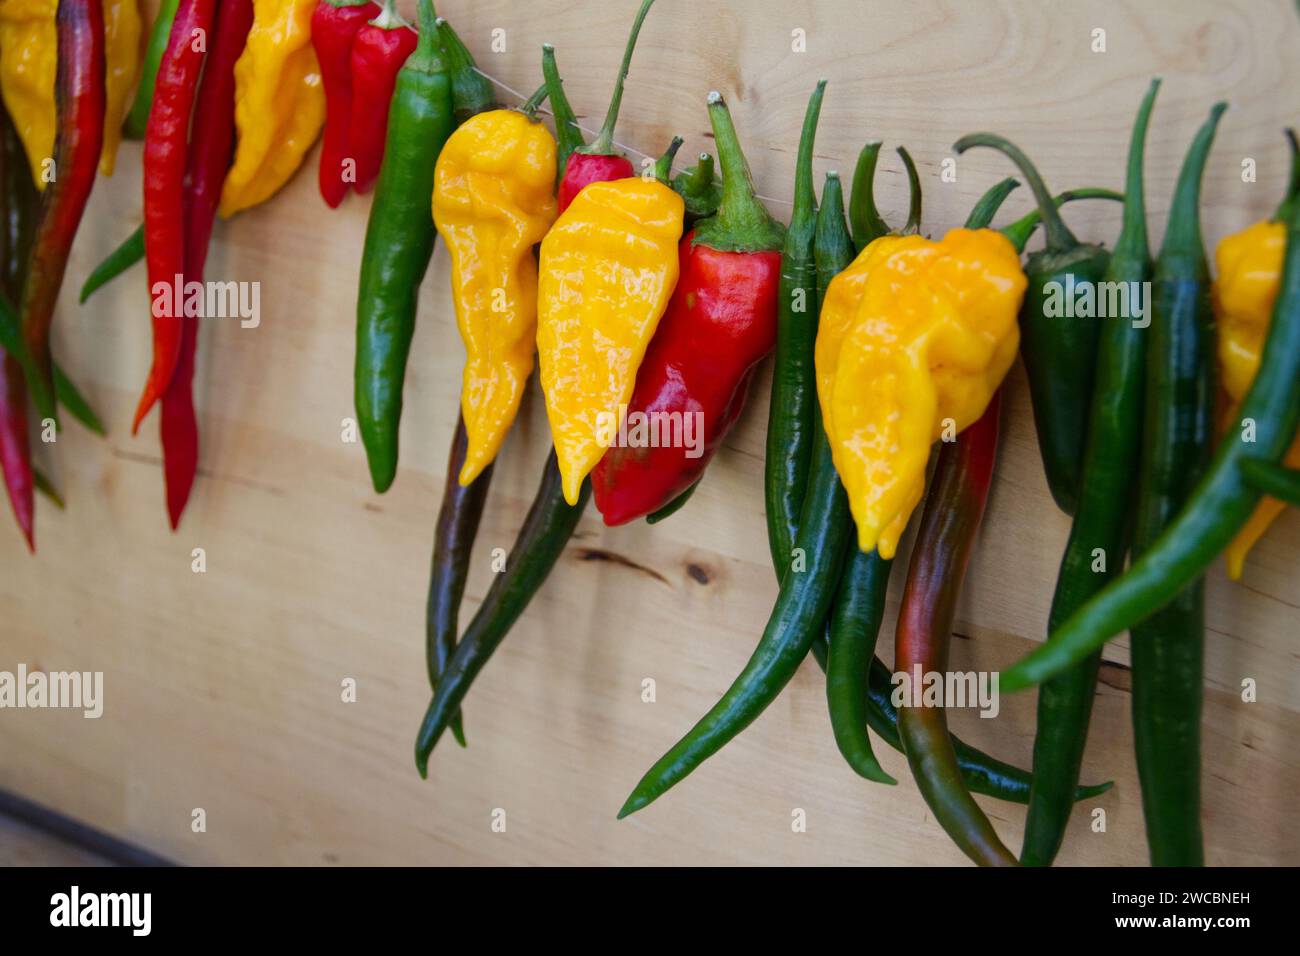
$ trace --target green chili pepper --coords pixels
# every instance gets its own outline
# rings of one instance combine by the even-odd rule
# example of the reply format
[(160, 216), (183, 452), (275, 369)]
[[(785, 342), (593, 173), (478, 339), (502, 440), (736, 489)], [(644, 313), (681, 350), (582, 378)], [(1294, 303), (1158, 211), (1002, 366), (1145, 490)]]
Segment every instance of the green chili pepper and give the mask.
[(815, 389), (814, 352), (819, 306), (813, 241), (819, 220), (811, 166), (817, 126), (826, 84), (821, 79), (809, 99), (798, 148), (792, 216), (785, 236), (778, 293), (776, 347), (766, 440), (765, 491), (767, 533), (773, 564), (780, 578), (788, 566), (809, 472), (815, 421), (819, 414)]
[[(76, 420), (93, 433), (102, 436), (107, 435), (103, 424), (86, 399), (56, 361), (52, 369), (55, 399)], [(14, 307), (5, 296), (0, 295), (0, 350), (11, 355), (26, 374), (36, 367), (26, 343), (19, 330), (20, 322)]]
[(428, 757), (461, 705), (475, 677), (490, 658), (558, 561), (582, 514), (590, 494), (590, 481), (584, 481), (577, 505), (571, 507), (565, 502), (558, 468), (553, 450), (548, 458), (539, 489), (502, 572), (496, 575), (485, 599), (464, 632), (438, 682), (418, 733), (415, 750), (416, 764), (421, 776), (426, 778)]
[[(1049, 633), (1122, 570), (1141, 430), (1146, 332), (1129, 314), (1100, 320), (1103, 324), (1078, 508), (1061, 564), (1049, 618)], [(1033, 780), (1021, 858), (1024, 865), (1049, 865), (1060, 848), (1071, 811), (1084, 751), (1100, 663), (1099, 653), (1042, 686), (1038, 701)], [(1145, 216), (1143, 164), (1147, 128), (1160, 80), (1154, 80), (1143, 99), (1133, 129), (1128, 162), (1123, 226), (1103, 281), (1121, 284), (1133, 293), (1150, 286), (1151, 261)], [(1139, 301), (1129, 296), (1130, 308)]]
[(432, 3), (422, 0), (420, 7), (420, 43), (399, 72), (390, 111), (383, 163), (367, 226), (358, 292), (355, 391), (357, 416), (375, 490), (381, 493), (390, 487), (396, 472), (403, 383), (416, 314), (418, 291), (432, 254), (435, 232), (430, 212), (435, 162), (453, 128), (452, 83), (437, 47)]
[(1002, 137), (987, 133), (975, 133), (962, 138), (953, 147), (960, 154), (975, 146), (987, 146), (1001, 151), (1017, 165), (1034, 192), (1046, 230), (1046, 249), (1030, 254), (1025, 269), (1028, 282), (1020, 317), (1022, 353), (1027, 371), (1040, 451), (1051, 492), (1059, 507), (1071, 515), (1077, 504), (1083, 445), (1092, 390), (1098, 334), (1098, 324), (1050, 314), (1077, 288), (1096, 283), (1105, 271), (1109, 257), (1103, 246), (1079, 243), (1059, 215), (1037, 170), (1021, 150)]
[(1271, 463), (1248, 459), (1241, 462), (1242, 477), (1248, 485), (1254, 489), (1300, 508), (1300, 471)]
[(66, 503), (60, 494), (46, 475), (38, 469), (33, 469), (33, 486), (35, 490), (39, 491), (60, 510), (66, 510)]
[(83, 285), (79, 297), (79, 303), (84, 304), (95, 292), (134, 265), (143, 260), (145, 255), (144, 228), (142, 224), (103, 260), (92, 272)]
[(655, 524), (664, 520), (672, 515), (682, 508), (696, 491), (702, 478), (692, 484), (674, 499), (658, 510), (646, 516), (646, 523)]
[(150, 32), (141, 69), (141, 79), (123, 127), (124, 135), (130, 139), (143, 139), (152, 105), (157, 73), (161, 59), (169, 41), (175, 16), (179, 5), (179, 0), (161, 0), (156, 18)]
[(497, 104), (491, 83), (477, 68), (472, 56), (452, 26), (443, 18), (437, 16), (435, 23), (443, 57), (450, 80), (455, 124), (459, 125), (476, 114), (496, 108)]

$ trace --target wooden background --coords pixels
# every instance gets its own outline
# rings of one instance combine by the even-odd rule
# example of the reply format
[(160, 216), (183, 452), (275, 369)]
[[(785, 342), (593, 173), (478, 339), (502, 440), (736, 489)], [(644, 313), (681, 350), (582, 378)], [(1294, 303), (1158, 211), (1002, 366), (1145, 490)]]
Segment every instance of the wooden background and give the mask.
[[(105, 671), (104, 718), (54, 711), (0, 711), (0, 785), (182, 862), (230, 864), (699, 863), (958, 863), (963, 860), (932, 819), (897, 753), (877, 745), (898, 788), (866, 784), (845, 767), (831, 740), (821, 675), (809, 660), (783, 696), (742, 736), (651, 809), (618, 823), (614, 813), (644, 769), (710, 706), (746, 661), (776, 593), (764, 533), (761, 479), (767, 378), (686, 512), (660, 526), (605, 529), (592, 509), (550, 581), (476, 684), (465, 710), (469, 749), (444, 741), (423, 783), (412, 768), (411, 742), (427, 701), (421, 632), (430, 544), (462, 365), (441, 247), (425, 285), (407, 385), (400, 473), (387, 496), (371, 493), (361, 445), (341, 442), (341, 421), (352, 414), (353, 304), (368, 198), (330, 212), (316, 194), (315, 161), (270, 203), (218, 226), (207, 277), (261, 282), (261, 326), (214, 320), (202, 330), (197, 391), (202, 431), (201, 473), (179, 534), (167, 530), (154, 414), (136, 439), (127, 428), (150, 355), (146, 280), (138, 269), (80, 308), (74, 291), (93, 264), (140, 221), (139, 144), (126, 144), (116, 177), (98, 184), (77, 244), (57, 320), (55, 349), (111, 427), (106, 441), (73, 427), (39, 456), (70, 501), (66, 514), (40, 504), (37, 557), (26, 556), (7, 518), (0, 533), (0, 666)], [(683, 157), (708, 147), (704, 94), (716, 87), (728, 97), (762, 194), (788, 201), (799, 121), (815, 79), (829, 77), (815, 168), (849, 173), (860, 144), (873, 136), (910, 147), (926, 178), (926, 229), (938, 233), (960, 222), (975, 196), (1011, 169), (987, 150), (960, 160), (956, 184), (940, 182), (939, 166), (960, 134), (986, 128), (1009, 134), (1038, 160), (1051, 186), (1120, 185), (1130, 121), (1151, 74), (1163, 74), (1146, 167), (1155, 241), (1159, 238), (1182, 151), (1216, 97), (1231, 101), (1206, 178), (1204, 215), (1209, 242), (1271, 212), (1287, 175), (1281, 127), (1300, 121), (1300, 26), (1291, 0), (1042, 3), (1038, 0), (968, 3), (825, 0), (659, 0), (642, 34), (619, 127), (620, 142), (656, 155), (674, 132), (687, 136)], [(1280, 519), (1234, 586), (1216, 564), (1209, 579), (1203, 798), (1210, 863), (1300, 863), (1300, 688), (1297, 517)], [(1068, 522), (1051, 505), (1038, 463), (1021, 369), (1010, 380), (999, 475), (957, 621), (954, 668), (1000, 668), (1039, 642)], [(570, 96), (590, 127), (599, 124), (634, 5), (633, 0), (441, 0), (485, 70), (517, 91), (536, 87), (540, 43), (555, 42)], [(1146, 855), (1131, 743), (1126, 641), (1108, 648), (1084, 776), (1117, 784), (1075, 814), (1061, 862), (1144, 864)], [(511, 546), (549, 442), (536, 386), (501, 456), (462, 617), (466, 621), (490, 584), (489, 550)], [(996, 755), (1027, 764), (1033, 737), (1033, 695), (1018, 695), (995, 721), (955, 714), (955, 728)], [(1118, 210), (1094, 202), (1068, 213), (1083, 238), (1114, 241)], [(890, 153), (880, 175), (884, 211), (897, 224), (906, 205), (900, 166)], [(1024, 810), (984, 800), (1005, 841), (1018, 848)], [(1245, 677), (1258, 681), (1259, 702), (1240, 702)], [(1090, 832), (1091, 808), (1106, 810), (1106, 833)], [(657, 681), (657, 703), (641, 702), (642, 679)], [(1257, 161), (1258, 183), (1242, 183), (1244, 158)], [(193, 548), (206, 550), (207, 573), (191, 572)], [(793, 29), (806, 30), (807, 53), (791, 52)], [(341, 702), (344, 679), (358, 681), (357, 702)], [(807, 811), (807, 833), (791, 832), (794, 809)], [(206, 810), (207, 832), (191, 832), (193, 809)], [(897, 589), (880, 643), (890, 649)], [(495, 28), (506, 30), (504, 53), (489, 50)], [(1096, 28), (1106, 30), (1106, 53), (1091, 52)], [(490, 828), (495, 809), (506, 811), (506, 832)], [(1008, 212), (1029, 208), (1023, 188)]]

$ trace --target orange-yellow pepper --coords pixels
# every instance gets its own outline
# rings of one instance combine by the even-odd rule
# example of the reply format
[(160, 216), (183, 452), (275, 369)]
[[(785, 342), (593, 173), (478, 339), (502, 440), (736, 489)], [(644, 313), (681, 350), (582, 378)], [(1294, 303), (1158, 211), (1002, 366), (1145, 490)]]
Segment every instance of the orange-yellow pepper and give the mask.
[(1027, 283), (1013, 244), (993, 230), (953, 229), (940, 242), (917, 236), (886, 236), (872, 242), (828, 287), (821, 314), (815, 354), (818, 395), (826, 434), (858, 528), (860, 549), (891, 559), (912, 512), (921, 500), (930, 445), (941, 436), (950, 439), (979, 419), (1012, 364), (1019, 344), (1018, 312)]
[(537, 323), (538, 273), (532, 250), (555, 220), (557, 206), (554, 193), (557, 144), (543, 124), (517, 110), (494, 110), (476, 115), (456, 129), (444, 146), (436, 163), (432, 206), (434, 222), (449, 251), (457, 325), (466, 348), (461, 401), (468, 442), (459, 482), (468, 486), (495, 457), (513, 421), (533, 365)]
[(243, 52), (235, 65), (237, 145), (234, 160), (223, 189), (220, 210), (225, 217), (269, 199), (292, 177), (319, 135), (325, 119), (325, 100), (319, 65), (310, 39), (310, 21), (317, 0), (254, 0), (254, 20)]
[[(0, 92), (24, 145), (37, 187), (45, 189), (44, 164), (53, 154), (56, 119), (55, 78), (57, 63), (57, 37), (56, 26), (57, 0), (0, 0)], [(142, 24), (137, 0), (107, 0), (103, 3), (105, 32), (105, 102), (107, 118), (99, 168), (102, 175), (112, 175), (129, 97), (138, 78), (142, 56), (141, 42)]]
[(556, 222), (542, 243), (540, 265), (538, 346), (540, 375), (565, 498), (575, 505), (584, 479), (599, 461), (623, 419), (645, 351), (667, 307), (679, 275), (678, 242), (683, 232), (684, 200), (669, 187), (653, 179), (631, 178), (586, 185)]
[[(1221, 383), (1229, 401), (1225, 422), (1225, 428), (1239, 427), (1237, 411), (1256, 375), (1279, 287), (1286, 242), (1285, 227), (1281, 221), (1261, 221), (1223, 239), (1215, 251), (1217, 278), (1212, 289), (1218, 339), (1217, 349)], [(1228, 576), (1235, 581), (1241, 577), (1246, 555), (1286, 506), (1281, 502), (1266, 495), (1225, 552)], [(1290, 468), (1300, 467), (1300, 440), (1299, 436), (1289, 449), (1284, 462)]]

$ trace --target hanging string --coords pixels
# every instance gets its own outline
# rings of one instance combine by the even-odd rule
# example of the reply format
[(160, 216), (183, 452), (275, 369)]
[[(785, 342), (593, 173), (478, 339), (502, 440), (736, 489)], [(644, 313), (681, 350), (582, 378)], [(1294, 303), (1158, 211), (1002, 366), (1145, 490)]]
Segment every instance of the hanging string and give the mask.
[[(476, 66), (472, 69), (480, 75), (518, 99), (522, 103), (528, 101), (528, 95), (521, 92)], [(658, 158), (614, 139), (614, 144), (623, 150), (634, 155), (654, 161)], [(757, 198), (766, 202), (787, 206), (794, 205), (791, 201), (766, 196), (755, 193)], [(574, 124), (582, 131), (590, 135), (595, 135), (599, 130), (587, 128), (575, 120)], [(537, 111), (554, 117), (553, 112), (543, 106)], [(680, 172), (684, 170), (674, 170)]]

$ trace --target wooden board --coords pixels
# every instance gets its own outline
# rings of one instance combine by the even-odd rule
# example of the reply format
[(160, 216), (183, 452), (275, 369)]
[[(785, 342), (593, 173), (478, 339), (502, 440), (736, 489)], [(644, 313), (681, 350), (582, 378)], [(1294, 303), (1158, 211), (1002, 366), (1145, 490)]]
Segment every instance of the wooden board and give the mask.
[[(811, 661), (753, 727), (652, 808), (619, 823), (614, 814), (643, 771), (718, 698), (750, 653), (775, 593), (764, 532), (761, 482), (768, 372), (688, 510), (663, 525), (606, 529), (590, 511), (553, 577), (478, 681), (465, 708), (468, 750), (444, 742), (424, 783), (412, 768), (411, 743), (428, 698), (423, 661), (423, 608), (430, 544), (464, 359), (449, 304), (447, 259), (440, 248), (426, 282), (406, 390), (400, 475), (387, 496), (371, 493), (361, 446), (340, 441), (352, 409), (353, 305), (368, 199), (331, 211), (317, 197), (313, 165), (270, 202), (218, 227), (208, 277), (261, 282), (261, 325), (214, 320), (202, 329), (197, 392), (203, 441), (200, 477), (179, 534), (167, 531), (154, 415), (134, 439), (127, 426), (150, 358), (147, 287), (139, 269), (78, 308), (74, 290), (95, 262), (140, 221), (139, 145), (124, 145), (116, 178), (98, 184), (73, 257), (57, 320), (56, 351), (111, 427), (107, 441), (71, 427), (39, 457), (70, 501), (66, 514), (40, 505), (37, 557), (27, 557), (6, 521), (0, 557), (0, 665), (104, 671), (106, 710), (97, 722), (63, 711), (0, 711), (0, 785), (182, 862), (295, 864), (418, 863), (954, 863), (963, 860), (932, 819), (897, 754), (879, 746), (898, 788), (865, 784), (842, 763), (831, 738), (821, 676)], [(1154, 237), (1158, 242), (1182, 151), (1216, 97), (1231, 101), (1205, 181), (1204, 215), (1208, 242), (1271, 212), (1287, 174), (1281, 127), (1298, 122), (1300, 23), (1289, 0), (971, 4), (834, 0), (660, 0), (647, 22), (628, 85), (619, 141), (656, 155), (674, 132), (687, 136), (684, 157), (709, 146), (704, 95), (715, 87), (728, 96), (760, 190), (785, 216), (800, 116), (817, 76), (830, 78), (815, 169), (848, 171), (865, 139), (906, 144), (923, 168), (927, 231), (956, 226), (975, 197), (1010, 167), (987, 150), (962, 158), (953, 183), (938, 174), (957, 136), (982, 128), (1009, 134), (1038, 160), (1051, 186), (1120, 185), (1129, 124), (1151, 74), (1164, 75), (1146, 166)], [(1213, 864), (1300, 863), (1300, 754), (1299, 523), (1293, 511), (1279, 520), (1234, 586), (1216, 565), (1209, 578), (1204, 774), (1207, 857)], [(1052, 506), (1040, 473), (1022, 371), (1010, 379), (998, 479), (958, 616), (955, 668), (1002, 668), (1041, 640), (1067, 522)], [(555, 42), (569, 93), (589, 127), (599, 125), (634, 4), (583, 0), (442, 0), (485, 70), (516, 91), (536, 87), (539, 43)], [(1146, 859), (1129, 721), (1125, 640), (1108, 648), (1084, 775), (1117, 785), (1076, 812), (1061, 862), (1140, 864)], [(511, 547), (549, 441), (535, 386), (501, 455), (466, 599), (465, 620), (490, 584), (490, 550)], [(996, 754), (1027, 765), (1033, 737), (1033, 694), (1006, 698), (996, 721), (955, 715), (957, 730)], [(1068, 213), (1081, 237), (1114, 241), (1118, 210), (1093, 202)], [(883, 209), (896, 224), (906, 204), (900, 165), (887, 154), (880, 177)], [(1006, 842), (1019, 847), (1023, 809), (984, 800)], [(1258, 682), (1258, 703), (1240, 702), (1243, 679)], [(805, 30), (807, 53), (791, 52), (793, 30)], [(355, 704), (340, 700), (346, 678), (359, 686)], [(656, 681), (656, 703), (641, 702), (644, 679)], [(806, 811), (807, 832), (791, 832), (794, 810)], [(1258, 182), (1242, 182), (1246, 158), (1256, 160)], [(193, 549), (204, 549), (206, 573), (191, 571)], [(194, 808), (206, 811), (206, 832), (192, 832)], [(1106, 53), (1092, 52), (1095, 29), (1106, 30)], [(880, 643), (889, 648), (897, 589)], [(1105, 811), (1105, 833), (1090, 829), (1096, 808)], [(504, 30), (505, 51), (490, 50), (495, 29)], [(1028, 209), (1023, 189), (1007, 211)]]

